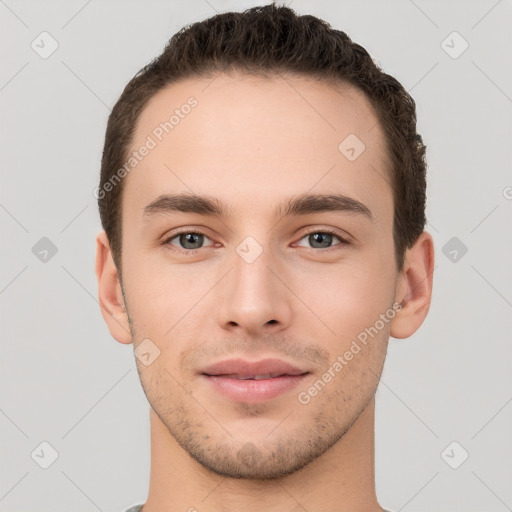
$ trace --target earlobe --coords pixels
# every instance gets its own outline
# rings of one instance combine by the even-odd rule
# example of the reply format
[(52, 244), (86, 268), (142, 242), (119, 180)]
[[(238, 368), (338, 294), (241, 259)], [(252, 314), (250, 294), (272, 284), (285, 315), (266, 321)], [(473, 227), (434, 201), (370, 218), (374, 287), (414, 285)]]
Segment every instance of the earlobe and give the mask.
[(132, 338), (129, 326), (128, 318), (123, 299), (118, 273), (112, 256), (109, 242), (105, 231), (101, 231), (97, 236), (96, 241), (96, 255), (95, 270), (98, 286), (98, 294), (101, 311), (103, 317), (113, 338), (122, 343), (127, 344), (132, 343)]
[(390, 335), (395, 338), (407, 338), (417, 331), (426, 317), (430, 307), (433, 282), (434, 258), (434, 247), (433, 238), (428, 232), (424, 231), (413, 246), (406, 253), (404, 269), (399, 278), (396, 295), (396, 302), (403, 304), (401, 309), (392, 320), (390, 326)]

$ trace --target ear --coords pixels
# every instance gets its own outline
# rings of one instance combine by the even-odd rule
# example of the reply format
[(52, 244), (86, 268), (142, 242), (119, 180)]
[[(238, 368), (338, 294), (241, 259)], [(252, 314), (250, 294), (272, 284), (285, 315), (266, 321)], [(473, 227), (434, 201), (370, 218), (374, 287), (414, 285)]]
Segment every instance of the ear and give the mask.
[(414, 246), (406, 251), (404, 268), (399, 277), (396, 293), (396, 301), (402, 304), (402, 308), (390, 322), (390, 335), (395, 338), (408, 338), (421, 326), (429, 310), (431, 301), (434, 264), (434, 248), (433, 237), (425, 230), (419, 237)]
[(101, 311), (103, 317), (113, 338), (119, 342), (125, 344), (133, 343), (129, 325), (127, 312), (126, 310), (117, 269), (113, 260), (109, 242), (105, 231), (101, 231), (97, 236), (96, 241), (97, 246), (95, 272), (98, 284), (98, 292)]

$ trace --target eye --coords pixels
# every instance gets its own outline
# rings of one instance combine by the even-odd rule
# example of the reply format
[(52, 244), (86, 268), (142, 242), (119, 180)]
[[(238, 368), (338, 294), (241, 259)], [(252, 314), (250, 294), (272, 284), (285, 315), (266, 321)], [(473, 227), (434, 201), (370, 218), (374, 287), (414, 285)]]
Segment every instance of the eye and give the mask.
[[(172, 236), (167, 237), (161, 244), (175, 247), (177, 251), (189, 255), (194, 254), (204, 247), (205, 239), (212, 241), (206, 234), (200, 231), (190, 229), (173, 233)], [(335, 232), (330, 230), (319, 230), (312, 231), (301, 238), (298, 245), (306, 238), (312, 249), (329, 249), (338, 245), (349, 245), (350, 242)], [(336, 238), (340, 243), (332, 245)]]
[[(211, 240), (203, 233), (196, 230), (184, 230), (174, 234), (163, 241), (161, 245), (169, 245), (177, 247), (187, 254), (193, 254), (202, 247), (205, 239)], [(172, 243), (175, 239), (177, 243)]]
[(335, 245), (349, 245), (349, 241), (343, 238), (333, 231), (327, 230), (322, 231), (313, 231), (305, 235), (301, 240), (307, 239), (308, 243), (310, 243), (313, 249), (328, 249), (334, 246), (332, 244), (333, 239), (338, 239), (341, 243)]

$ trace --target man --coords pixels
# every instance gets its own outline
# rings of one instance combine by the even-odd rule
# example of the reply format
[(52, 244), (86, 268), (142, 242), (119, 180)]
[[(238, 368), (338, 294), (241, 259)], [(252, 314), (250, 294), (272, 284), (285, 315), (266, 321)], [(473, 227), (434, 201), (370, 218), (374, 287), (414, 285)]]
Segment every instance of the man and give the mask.
[(389, 336), (405, 339), (417, 331), (428, 313), (432, 289), (434, 258), (433, 239), (425, 228), (426, 178), (425, 147), (416, 131), (415, 102), (395, 79), (381, 71), (362, 47), (314, 16), (298, 16), (289, 8), (269, 5), (237, 13), (225, 13), (183, 29), (170, 40), (163, 53), (130, 81), (114, 108), (108, 122), (98, 195), (103, 231), (98, 235), (96, 269), (102, 313), (112, 336), (120, 343), (133, 344), (140, 381), (150, 404), (151, 466), (149, 493), (142, 512), (209, 511), (381, 512), (374, 485), (374, 397), (385, 359)]

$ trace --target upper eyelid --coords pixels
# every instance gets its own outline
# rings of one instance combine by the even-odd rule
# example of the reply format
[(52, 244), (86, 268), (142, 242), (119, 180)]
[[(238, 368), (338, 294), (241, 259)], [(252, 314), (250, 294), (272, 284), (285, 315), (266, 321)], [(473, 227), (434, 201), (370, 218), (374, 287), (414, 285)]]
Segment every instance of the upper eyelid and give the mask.
[(299, 241), (312, 234), (317, 233), (331, 234), (331, 235), (336, 237), (342, 241), (350, 242), (349, 241), (350, 236), (345, 236), (336, 232), (337, 231), (331, 230), (321, 230), (316, 229), (316, 230), (309, 231), (301, 235), (299, 239), (297, 240)]

